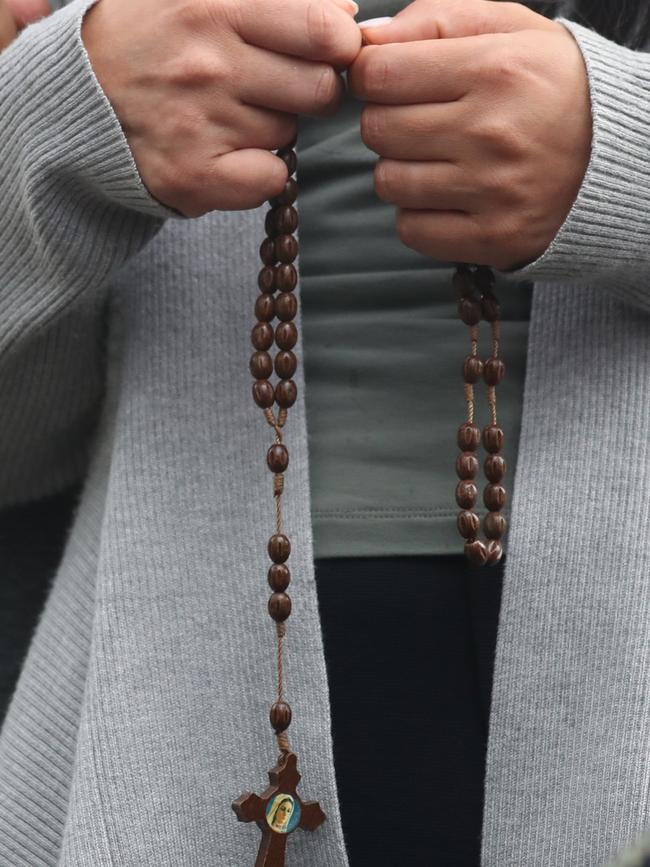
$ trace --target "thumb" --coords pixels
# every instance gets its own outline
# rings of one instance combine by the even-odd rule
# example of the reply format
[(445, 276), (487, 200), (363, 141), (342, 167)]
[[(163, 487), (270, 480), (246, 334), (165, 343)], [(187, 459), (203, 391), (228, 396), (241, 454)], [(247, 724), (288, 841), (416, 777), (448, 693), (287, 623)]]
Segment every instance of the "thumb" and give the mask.
[(7, 6), (13, 16), (17, 26), (21, 28), (49, 14), (50, 8), (47, 0), (4, 0)]
[(441, 38), (457, 38), (482, 34), (508, 32), (526, 29), (547, 29), (554, 25), (547, 19), (518, 3), (495, 0), (415, 0), (392, 18), (371, 19), (367, 22), (358, 22), (362, 31), (364, 44), (379, 44), (414, 41)]

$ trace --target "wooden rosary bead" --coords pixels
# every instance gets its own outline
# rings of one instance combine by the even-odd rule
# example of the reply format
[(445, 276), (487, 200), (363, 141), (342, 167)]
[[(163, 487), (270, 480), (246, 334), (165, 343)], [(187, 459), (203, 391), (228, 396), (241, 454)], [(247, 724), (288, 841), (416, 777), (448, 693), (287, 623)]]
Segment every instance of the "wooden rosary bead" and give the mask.
[(290, 726), (292, 718), (292, 711), (290, 706), (284, 701), (278, 701), (272, 705), (269, 716), (272, 728), (275, 730), (276, 734), (286, 731)]
[(258, 322), (251, 331), (251, 341), (254, 347), (258, 350), (264, 351), (269, 349), (272, 346), (274, 337), (274, 331), (271, 325), (266, 322)]
[(456, 461), (456, 472), (460, 479), (465, 480), (475, 478), (479, 468), (479, 463), (478, 459), (474, 453), (470, 451), (466, 451), (458, 454)]
[(283, 292), (275, 297), (275, 306), (276, 316), (283, 321), (291, 321), (297, 316), (298, 304), (296, 296), (293, 292)]
[(472, 384), (478, 381), (482, 375), (483, 371), (483, 362), (478, 356), (470, 354), (465, 357), (463, 364), (463, 378), (466, 383)]
[(503, 554), (503, 549), (501, 543), (497, 540), (491, 539), (486, 546), (486, 565), (494, 565), (500, 560)]
[(274, 239), (282, 233), (278, 230), (276, 222), (276, 214), (275, 210), (269, 210), (265, 216), (265, 230), (268, 237)]
[(485, 486), (483, 497), (484, 505), (491, 511), (499, 511), (504, 507), (506, 500), (506, 493), (505, 489), (502, 485), (491, 483)]
[(477, 288), (473, 276), (469, 270), (456, 270), (452, 277), (452, 283), (457, 293), (459, 298), (468, 298), (473, 299), (477, 294)]
[(474, 512), (468, 510), (464, 510), (459, 513), (457, 517), (457, 525), (460, 535), (465, 538), (471, 540), (477, 536), (480, 528), (480, 520), (478, 515)]
[(505, 534), (507, 527), (507, 522), (501, 511), (489, 511), (485, 516), (483, 520), (483, 526), (485, 534), (489, 539), (499, 539)]
[(296, 201), (298, 193), (298, 186), (297, 181), (293, 178), (289, 177), (282, 192), (268, 201), (274, 207), (281, 205), (291, 205)]
[(287, 350), (293, 349), (296, 344), (298, 336), (297, 328), (293, 322), (282, 322), (275, 328), (275, 342), (280, 349)]
[(275, 398), (274, 386), (267, 380), (257, 380), (253, 385), (253, 397), (256, 404), (263, 409), (269, 408), (273, 405)]
[(291, 551), (291, 545), (287, 536), (281, 533), (276, 533), (270, 537), (267, 548), (270, 559), (277, 564), (283, 564), (288, 558)]
[(276, 354), (274, 365), (276, 374), (282, 379), (290, 379), (296, 371), (297, 367), (297, 359), (295, 355), (292, 351), (281, 351)]
[(475, 283), (480, 292), (485, 294), (493, 290), (496, 282), (496, 278), (492, 269), (486, 266), (478, 266), (474, 274)]
[(275, 246), (275, 255), (278, 261), (284, 264), (290, 264), (296, 259), (299, 251), (297, 239), (291, 234), (282, 235), (275, 239), (274, 248)]
[(293, 175), (295, 173), (297, 166), (297, 156), (294, 150), (290, 150), (288, 151), (278, 151), (277, 156), (284, 162), (287, 167), (289, 176)]
[(274, 224), (276, 231), (276, 236), (286, 234), (292, 233), (298, 228), (298, 213), (296, 209), (290, 205), (284, 206), (273, 208), (274, 220)]
[(480, 303), (481, 312), (484, 319), (488, 322), (493, 322), (500, 318), (500, 306), (498, 301), (494, 295), (486, 294), (482, 296)]
[(478, 447), (481, 441), (481, 432), (477, 425), (471, 422), (466, 421), (459, 426), (457, 433), (457, 443), (459, 448), (464, 451), (475, 451)]
[(255, 314), (258, 320), (265, 322), (269, 322), (275, 317), (275, 300), (273, 296), (269, 294), (261, 294), (257, 296), (255, 304)]
[(277, 622), (284, 622), (289, 616), (291, 612), (291, 598), (285, 593), (273, 593), (269, 599), (268, 604), (268, 611), (273, 620)]
[(483, 378), (487, 385), (492, 386), (498, 385), (503, 378), (506, 369), (503, 360), (497, 357), (491, 356), (486, 360), (483, 369)]
[(275, 281), (275, 268), (271, 266), (264, 266), (260, 271), (258, 277), (258, 288), (264, 293), (272, 293), (276, 290)]
[(289, 568), (283, 563), (275, 563), (268, 569), (268, 583), (272, 590), (276, 592), (284, 592), (287, 588), (289, 586), (291, 577)]
[(470, 509), (475, 505), (478, 493), (477, 488), (473, 481), (465, 479), (461, 479), (457, 485), (456, 490), (456, 502), (462, 509), (466, 510)]
[(491, 453), (498, 453), (502, 449), (504, 441), (504, 431), (497, 425), (492, 424), (484, 426), (482, 433), (482, 441), (486, 450)]
[(249, 364), (249, 368), (252, 375), (259, 380), (266, 380), (273, 374), (273, 361), (270, 354), (265, 351), (256, 351), (251, 356)]
[(260, 258), (265, 265), (270, 266), (274, 266), (277, 260), (275, 249), (275, 244), (272, 238), (265, 238), (260, 247)]
[(505, 459), (500, 454), (489, 454), (484, 461), (484, 472), (486, 477), (490, 482), (497, 483), (502, 480), (506, 472), (506, 467), (507, 467)]
[(467, 558), (473, 563), (480, 566), (485, 565), (487, 561), (487, 551), (485, 543), (478, 539), (466, 541), (464, 547), (464, 551)]
[(276, 384), (274, 395), (276, 404), (283, 408), (289, 408), (294, 404), (297, 398), (297, 387), (293, 380), (289, 379), (290, 380), (283, 380)]
[(267, 454), (267, 464), (270, 470), (275, 473), (282, 473), (287, 469), (289, 462), (289, 456), (288, 449), (282, 444), (276, 443), (269, 448)]
[(295, 266), (292, 264), (283, 263), (276, 266), (275, 273), (275, 287), (281, 292), (286, 292), (293, 291), (297, 284), (298, 275)]
[(481, 302), (465, 297), (461, 297), (458, 302), (458, 315), (465, 324), (470, 325), (475, 325), (482, 319)]

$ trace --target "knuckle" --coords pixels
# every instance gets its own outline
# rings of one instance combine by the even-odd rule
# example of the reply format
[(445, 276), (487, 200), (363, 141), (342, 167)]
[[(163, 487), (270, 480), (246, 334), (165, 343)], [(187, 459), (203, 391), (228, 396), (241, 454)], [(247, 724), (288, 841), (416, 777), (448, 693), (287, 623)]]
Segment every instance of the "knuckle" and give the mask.
[(337, 74), (331, 66), (324, 66), (318, 75), (313, 94), (313, 104), (317, 109), (326, 110), (336, 103), (339, 91), (339, 83)]
[(394, 173), (385, 161), (380, 159), (376, 164), (374, 168), (374, 182), (375, 190), (380, 199), (387, 202), (391, 199), (393, 189), (395, 185), (394, 180)]
[(380, 51), (375, 50), (367, 51), (359, 70), (358, 81), (363, 95), (370, 99), (381, 96), (384, 91), (390, 75), (390, 67), (384, 51), (381, 51), (381, 46), (373, 46), (369, 47)]
[(373, 106), (365, 106), (360, 115), (360, 134), (363, 141), (370, 149), (377, 151), (381, 144), (384, 133), (383, 111), (380, 108)]
[(328, 5), (317, 0), (313, 0), (307, 5), (306, 16), (306, 30), (311, 49), (314, 55), (326, 58), (338, 52), (337, 41), (337, 22)]
[(196, 88), (212, 86), (227, 79), (228, 71), (216, 56), (195, 49), (179, 53), (175, 56), (170, 57), (167, 63), (167, 76), (171, 84), (183, 88), (191, 87)]
[(515, 123), (507, 116), (500, 114), (496, 114), (485, 118), (477, 124), (475, 132), (480, 143), (491, 151), (500, 154), (505, 157), (511, 158), (520, 156), (523, 150), (523, 145), (521, 135)]
[(411, 216), (401, 209), (397, 209), (395, 219), (395, 225), (397, 234), (401, 242), (407, 246), (412, 247), (417, 243), (414, 222)]

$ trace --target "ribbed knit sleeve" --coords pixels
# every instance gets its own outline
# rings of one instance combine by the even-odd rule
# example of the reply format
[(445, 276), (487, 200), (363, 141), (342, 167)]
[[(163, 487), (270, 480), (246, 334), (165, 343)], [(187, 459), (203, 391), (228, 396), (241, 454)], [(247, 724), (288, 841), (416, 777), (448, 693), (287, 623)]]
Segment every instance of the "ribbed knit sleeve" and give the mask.
[(156, 201), (144, 187), (121, 126), (92, 69), (80, 35), (82, 16), (95, 0), (77, 0), (26, 29), (0, 57), (0, 369), (0, 505), (49, 493), (77, 479), (85, 468), (88, 443), (101, 399), (103, 381), (102, 312), (111, 273), (142, 248), (159, 230), (167, 216), (181, 216)]
[(622, 47), (581, 25), (563, 18), (557, 18), (574, 36), (585, 60), (590, 88), (593, 122), (592, 152), (586, 173), (574, 204), (554, 240), (539, 258), (523, 268), (503, 273), (507, 278), (587, 283), (610, 291), (626, 302), (650, 311), (650, 54)]

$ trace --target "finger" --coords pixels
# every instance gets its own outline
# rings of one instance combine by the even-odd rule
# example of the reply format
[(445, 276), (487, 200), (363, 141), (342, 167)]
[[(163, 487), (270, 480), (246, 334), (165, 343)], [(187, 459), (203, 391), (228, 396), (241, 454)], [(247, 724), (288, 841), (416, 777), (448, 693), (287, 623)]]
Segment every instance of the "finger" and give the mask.
[(396, 160), (459, 160), (468, 150), (468, 139), (459, 131), (468, 129), (465, 106), (458, 102), (444, 103), (431, 103), (401, 106), (372, 104), (365, 105), (360, 116), (360, 126), (361, 138), (367, 147), (381, 156)]
[(12, 14), (6, 5), (0, 0), (0, 52), (11, 43), (17, 35), (16, 26)]
[(364, 43), (381, 44), (443, 38), (460, 38), (489, 33), (511, 32), (531, 28), (546, 28), (550, 23), (544, 17), (533, 12), (520, 3), (498, 2), (491, 0), (416, 0), (394, 16), (391, 21), (380, 26), (364, 26), (363, 31)]
[[(292, 139), (297, 129), (297, 115), (278, 112), (262, 107), (239, 104), (234, 106), (225, 116), (222, 112), (210, 118), (215, 130), (221, 130), (221, 139), (227, 141), (227, 150), (254, 149), (275, 150)], [(210, 141), (213, 130), (209, 132)]]
[(49, 14), (50, 10), (47, 0), (4, 0), (11, 11), (18, 27), (21, 28)]
[(480, 202), (480, 194), (476, 186), (468, 182), (467, 172), (455, 164), (447, 162), (412, 162), (381, 158), (376, 164), (374, 170), (374, 181), (376, 193), (380, 199), (405, 209), (475, 212), (479, 210)]
[(285, 163), (278, 157), (265, 150), (243, 149), (232, 151), (215, 158), (209, 162), (204, 174), (203, 195), (198, 196), (193, 192), (191, 202), (184, 207), (182, 201), (177, 207), (185, 216), (196, 217), (215, 210), (240, 210), (256, 208), (272, 197), (280, 194), (286, 184), (288, 173)]
[(434, 40), (377, 46), (368, 46), (362, 49), (348, 71), (347, 77), (349, 90), (360, 100), (388, 104), (405, 104), (423, 102), (441, 102), (461, 99), (472, 87), (484, 62), (482, 55), (489, 49), (494, 50), (493, 40), (498, 37), (487, 35), (483, 35), (462, 39)]
[(471, 262), (475, 264), (492, 265), (491, 261), (494, 251), (491, 244), (486, 241), (479, 222), (473, 215), (455, 211), (424, 211), (398, 208), (396, 212), (396, 228), (399, 239), (408, 247), (424, 255), (443, 262)]
[(345, 91), (343, 80), (329, 64), (312, 62), (280, 55), (266, 49), (245, 45), (242, 52), (242, 70), (260, 70), (260, 74), (240, 75), (239, 80), (239, 98), (247, 104), (261, 106), (283, 112), (313, 116), (329, 116), (336, 112)]
[(246, 11), (239, 14), (236, 24), (237, 31), (245, 42), (279, 53), (327, 63), (341, 69), (345, 68), (355, 59), (361, 45), (360, 29), (351, 14), (330, 0), (282, 0), (272, 4), (265, 0), (256, 0), (246, 6)]

